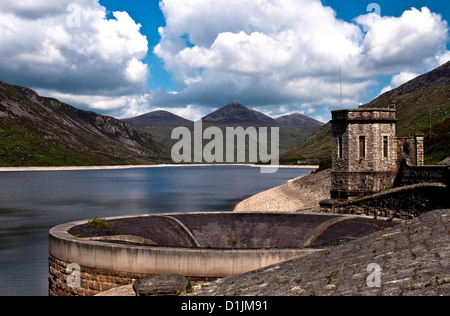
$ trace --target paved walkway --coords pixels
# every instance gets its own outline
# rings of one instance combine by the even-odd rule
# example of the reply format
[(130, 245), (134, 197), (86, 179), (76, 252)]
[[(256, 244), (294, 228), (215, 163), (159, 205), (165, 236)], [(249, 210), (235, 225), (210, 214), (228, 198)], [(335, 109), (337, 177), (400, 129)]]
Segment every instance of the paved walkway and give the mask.
[(227, 296), (283, 296), (300, 295), (304, 296), (355, 295), (371, 296), (380, 295), (386, 296), (415, 295), (450, 295), (450, 210), (438, 210), (424, 215), (413, 220), (352, 242), (299, 259), (286, 262), (256, 271), (223, 279), (195, 293), (194, 295), (206, 296), (210, 295)]

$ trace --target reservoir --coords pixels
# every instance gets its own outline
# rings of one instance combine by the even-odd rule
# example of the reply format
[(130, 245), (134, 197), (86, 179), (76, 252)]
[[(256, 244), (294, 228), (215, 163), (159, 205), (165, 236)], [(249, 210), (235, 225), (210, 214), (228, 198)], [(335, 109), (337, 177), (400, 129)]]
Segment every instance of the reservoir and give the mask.
[(182, 166), (150, 168), (111, 170), (57, 171), (33, 172), (0, 172), (0, 296), (16, 295), (33, 296), (46, 296), (48, 292), (48, 233), (51, 228), (64, 223), (86, 219), (145, 214), (166, 213), (232, 211), (235, 205), (244, 199), (255, 194), (280, 185), (291, 179), (310, 173), (314, 169), (281, 168), (275, 174), (261, 174), (260, 168), (245, 166)]

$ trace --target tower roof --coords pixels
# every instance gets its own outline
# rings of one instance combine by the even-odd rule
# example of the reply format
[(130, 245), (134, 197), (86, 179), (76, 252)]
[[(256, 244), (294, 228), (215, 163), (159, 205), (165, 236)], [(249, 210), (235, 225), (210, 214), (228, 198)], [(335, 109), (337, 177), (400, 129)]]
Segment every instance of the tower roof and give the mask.
[(340, 122), (344, 121), (366, 123), (373, 122), (397, 123), (396, 113), (396, 109), (376, 108), (360, 108), (358, 109), (349, 109), (333, 111), (332, 114), (332, 122)]

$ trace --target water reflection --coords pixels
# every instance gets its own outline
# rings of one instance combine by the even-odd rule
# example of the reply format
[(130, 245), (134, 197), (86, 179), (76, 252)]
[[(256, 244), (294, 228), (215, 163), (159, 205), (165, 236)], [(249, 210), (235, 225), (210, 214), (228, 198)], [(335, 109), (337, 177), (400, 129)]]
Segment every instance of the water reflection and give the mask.
[(310, 172), (305, 169), (280, 169), (278, 173), (261, 175), (259, 168), (223, 166), (219, 167), (178, 167), (120, 170), (0, 173), (0, 295), (47, 295), (48, 259), (48, 232), (52, 227), (64, 223), (88, 218), (155, 213), (214, 211), (231, 211), (238, 202), (247, 197), (270, 188), (284, 183), (288, 180)]

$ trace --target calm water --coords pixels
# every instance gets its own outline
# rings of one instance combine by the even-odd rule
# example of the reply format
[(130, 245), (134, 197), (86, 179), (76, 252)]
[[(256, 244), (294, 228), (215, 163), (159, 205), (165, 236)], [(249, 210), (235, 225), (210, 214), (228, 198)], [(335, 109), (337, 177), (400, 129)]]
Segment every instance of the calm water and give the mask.
[(63, 223), (85, 219), (90, 219), (96, 216), (101, 217), (155, 213), (215, 211), (231, 211), (238, 202), (254, 194), (284, 183), (288, 180), (310, 172), (312, 169), (281, 169), (275, 174), (260, 174), (260, 169), (241, 166), (213, 166), (209, 167), (173, 167), (123, 170), (41, 172), (12, 172), (0, 173), (0, 296), (10, 295), (43, 296), (48, 294), (48, 231), (53, 227)]

